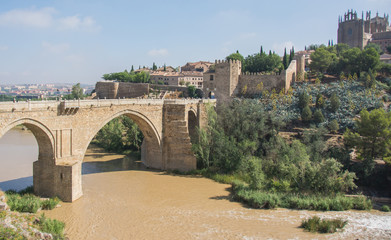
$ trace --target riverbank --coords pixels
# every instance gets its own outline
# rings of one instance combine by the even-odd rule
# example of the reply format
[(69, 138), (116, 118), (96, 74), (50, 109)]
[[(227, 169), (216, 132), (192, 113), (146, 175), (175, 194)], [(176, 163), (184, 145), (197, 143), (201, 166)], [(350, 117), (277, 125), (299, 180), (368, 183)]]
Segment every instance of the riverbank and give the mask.
[[(97, 147), (88, 150), (83, 165), (83, 175), (82, 180), (84, 194), (82, 198), (72, 203), (65, 203), (59, 208), (46, 213), (48, 217), (58, 219), (65, 222), (67, 236), (71, 239), (315, 239), (389, 239), (391, 235), (391, 214), (374, 210), (368, 211), (320, 212), (301, 210), (291, 210), (278, 208), (273, 210), (252, 209), (238, 202), (234, 202), (229, 190), (230, 185), (218, 183), (210, 179), (198, 176), (187, 176), (171, 175), (161, 171), (155, 171), (147, 169), (138, 161), (122, 155), (105, 153)], [(349, 221), (343, 231), (333, 234), (316, 234), (307, 232), (300, 228), (301, 221), (313, 216), (329, 219), (338, 218)]]
[(8, 205), (7, 202), (9, 196), (4, 193), (5, 192), (0, 191), (0, 239), (27, 239), (31, 240), (40, 239), (65, 239), (62, 234), (63, 230), (64, 224), (59, 222), (55, 220), (47, 219), (43, 214), (38, 217), (38, 213), (22, 213), (15, 211), (11, 211), (11, 209)]

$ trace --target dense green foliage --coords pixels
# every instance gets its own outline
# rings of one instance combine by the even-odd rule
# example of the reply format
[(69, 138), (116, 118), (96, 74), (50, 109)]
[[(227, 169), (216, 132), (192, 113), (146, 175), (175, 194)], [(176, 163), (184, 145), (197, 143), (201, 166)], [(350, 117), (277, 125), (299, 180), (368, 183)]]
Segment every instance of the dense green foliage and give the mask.
[(232, 189), (233, 197), (237, 200), (245, 203), (252, 208), (258, 208), (271, 209), (280, 207), (301, 210), (308, 209), (306, 210), (325, 211), (342, 211), (351, 209), (362, 210), (369, 210), (373, 207), (371, 201), (364, 197), (347, 197), (341, 194), (329, 196), (320, 194), (313, 194), (291, 193), (278, 192), (262, 191), (256, 190), (242, 182), (235, 179), (232, 183)]
[[(261, 48), (261, 52), (250, 55), (245, 58), (237, 51), (236, 53), (233, 53), (226, 57), (226, 60), (238, 60), (242, 62), (242, 72), (280, 72), (285, 69), (284, 65), (279, 56), (273, 52), (272, 54), (271, 50), (267, 55)], [(290, 61), (291, 56), (286, 56), (288, 66)], [(291, 55), (293, 56), (294, 52), (291, 51)]]
[(373, 70), (377, 70), (381, 67), (377, 45), (368, 45), (363, 51), (358, 48), (350, 48), (345, 44), (336, 44), (338, 45), (328, 47), (324, 46), (318, 47), (312, 55), (311, 53), (311, 60), (310, 67), (312, 71), (324, 73), (325, 72), (332, 74), (340, 75), (341, 73), (356, 74), (359, 76), (361, 72), (367, 72), (371, 69)]
[(42, 232), (48, 233), (52, 234), (54, 239), (59, 239), (57, 240), (65, 239), (64, 236), (65, 223), (62, 222), (55, 219), (52, 219), (46, 218), (44, 214), (42, 214), (38, 220), (39, 226)]
[(226, 60), (238, 60), (244, 64), (244, 58), (238, 51), (235, 53), (233, 53), (226, 57)]
[(6, 191), (7, 201), (7, 203), (12, 211), (24, 212), (35, 213), (41, 208), (50, 210), (56, 207), (59, 202), (59, 198), (51, 198), (47, 200), (42, 200), (38, 197), (34, 195), (30, 192), (31, 186), (26, 189), (18, 192), (12, 190)]
[(139, 151), (141, 147), (143, 140), (143, 136), (141, 131), (138, 127), (136, 123), (127, 116), (122, 116), (112, 120), (105, 125), (97, 134), (94, 139), (93, 142), (106, 150), (112, 152), (122, 152), (130, 150)]
[(220, 173), (229, 173), (242, 172), (248, 175), (248, 182), (252, 188), (266, 191), (287, 193), (292, 192), (320, 193), (325, 194), (335, 194), (355, 188), (353, 181), (355, 177), (354, 173), (342, 170), (343, 165), (333, 158), (324, 158), (318, 157), (319, 148), (314, 145), (319, 143), (313, 139), (306, 142), (307, 146), (296, 140), (289, 144), (277, 134), (283, 123), (271, 113), (266, 112), (263, 105), (255, 100), (234, 100), (231, 104), (219, 107), (216, 114), (213, 109), (209, 109), (209, 127), (205, 130), (201, 130), (198, 141), (194, 144), (194, 151), (199, 161), (197, 165), (201, 168), (217, 169)]
[[(294, 83), (288, 94), (262, 93), (259, 97), (259, 101), (263, 103), (266, 111), (271, 111), (275, 113), (275, 116), (286, 123), (292, 123), (300, 118), (304, 107), (309, 106), (313, 114), (318, 108), (322, 111), (325, 121), (320, 124), (322, 126), (327, 126), (334, 121), (334, 127), (337, 123), (339, 129), (344, 130), (347, 128), (354, 128), (354, 119), (361, 110), (366, 109), (370, 110), (378, 108), (382, 106), (380, 87), (377, 85), (373, 88), (369, 89), (365, 87), (363, 83), (359, 81), (345, 81), (317, 84), (306, 83)], [(319, 100), (321, 95), (322, 100), (320, 104)]]
[(120, 72), (107, 74), (105, 74), (101, 77), (105, 80), (114, 80), (122, 82), (126, 82), (145, 83), (149, 83), (150, 81), (150, 76), (148, 72), (141, 71), (141, 72), (136, 73), (132, 71), (131, 72), (127, 72), (126, 69), (124, 72)]
[(320, 219), (319, 217), (315, 216), (308, 219), (302, 221), (301, 227), (310, 232), (329, 233), (333, 233), (337, 231), (339, 229), (343, 229), (347, 223), (347, 221), (344, 221), (340, 219)]
[(386, 212), (390, 212), (390, 207), (388, 205), (384, 205), (381, 207), (381, 211)]
[(0, 225), (0, 240), (7, 240), (11, 239), (16, 240), (22, 240), (26, 239), (23, 235), (12, 228), (2, 227), (4, 226)]

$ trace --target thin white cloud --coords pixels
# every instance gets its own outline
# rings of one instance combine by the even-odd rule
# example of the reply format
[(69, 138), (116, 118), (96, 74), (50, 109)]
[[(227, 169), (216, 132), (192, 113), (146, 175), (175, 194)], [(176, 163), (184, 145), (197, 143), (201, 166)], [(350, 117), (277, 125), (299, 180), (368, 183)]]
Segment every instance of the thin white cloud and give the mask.
[(41, 28), (45, 28), (50, 27), (53, 23), (53, 14), (56, 12), (54, 8), (47, 7), (49, 8), (35, 9), (16, 9), (0, 14), (0, 25), (11, 26), (23, 26)]
[(55, 44), (44, 41), (41, 45), (42, 45), (43, 50), (48, 53), (56, 54), (60, 54), (66, 52), (70, 47), (70, 45), (66, 43), (63, 43)]
[(281, 55), (284, 53), (284, 49), (286, 48), (287, 49), (287, 53), (289, 53), (289, 50), (294, 46), (293, 42), (289, 41), (281, 43), (274, 43), (272, 47), (273, 50), (277, 53)]
[(0, 51), (4, 51), (8, 50), (8, 46), (4, 45), (0, 45)]
[(160, 49), (153, 49), (149, 51), (148, 50), (148, 55), (151, 56), (164, 56), (168, 55), (168, 50), (164, 48)]
[(59, 20), (59, 28), (61, 29), (80, 30), (88, 30), (92, 31), (99, 30), (99, 28), (96, 24), (94, 19), (91, 17), (85, 17), (83, 18), (79, 16), (75, 15), (76, 16), (71, 16), (63, 18)]
[(0, 26), (7, 26), (14, 27), (16, 26), (36, 28), (52, 28), (60, 30), (65, 30), (98, 31), (100, 28), (92, 17), (88, 16), (82, 17), (78, 15), (73, 16), (57, 17), (54, 15), (58, 12), (54, 8), (46, 7), (47, 8), (37, 9), (34, 8), (30, 9), (16, 9), (8, 11), (9, 12), (0, 13)]

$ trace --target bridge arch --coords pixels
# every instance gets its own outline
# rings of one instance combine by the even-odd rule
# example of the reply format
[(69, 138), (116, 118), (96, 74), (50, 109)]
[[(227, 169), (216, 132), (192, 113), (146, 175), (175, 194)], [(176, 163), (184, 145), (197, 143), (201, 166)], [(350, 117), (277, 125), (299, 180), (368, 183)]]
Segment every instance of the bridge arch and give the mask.
[(93, 129), (91, 134), (86, 144), (83, 149), (83, 159), (85, 154), (88, 147), (92, 140), (103, 127), (112, 120), (118, 117), (122, 116), (126, 116), (133, 120), (137, 125), (143, 134), (144, 138), (141, 149), (141, 159), (144, 164), (149, 167), (163, 169), (164, 165), (162, 157), (162, 142), (161, 135), (151, 120), (146, 116), (140, 112), (128, 109), (117, 112), (111, 115), (103, 121), (98, 124), (96, 128)]
[(11, 129), (19, 125), (23, 125), (27, 127), (32, 133), (35, 137), (39, 148), (39, 153), (38, 160), (44, 161), (53, 165), (55, 160), (54, 155), (54, 137), (52, 133), (47, 126), (40, 122), (36, 120), (28, 118), (23, 118), (15, 121), (9, 124), (0, 131), (0, 138), (7, 132)]
[(54, 190), (53, 177), (54, 173), (49, 170), (55, 165), (54, 138), (53, 134), (46, 125), (36, 120), (29, 118), (23, 118), (14, 121), (7, 125), (2, 129), (0, 131), (0, 138), (7, 132), (11, 129), (19, 125), (23, 125), (27, 127), (32, 133), (37, 141), (38, 147), (38, 159), (33, 164), (33, 182), (34, 192), (39, 195), (44, 196), (52, 196)]

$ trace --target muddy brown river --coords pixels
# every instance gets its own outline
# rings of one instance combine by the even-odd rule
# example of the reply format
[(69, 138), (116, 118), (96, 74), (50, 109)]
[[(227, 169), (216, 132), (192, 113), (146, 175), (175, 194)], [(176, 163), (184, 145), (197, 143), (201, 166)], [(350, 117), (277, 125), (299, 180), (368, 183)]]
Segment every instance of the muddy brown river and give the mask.
[[(163, 172), (146, 169), (140, 162), (127, 156), (106, 153), (92, 145), (86, 154), (83, 165), (83, 197), (72, 203), (62, 203), (62, 207), (44, 213), (49, 217), (61, 220), (66, 223), (66, 235), (71, 239), (260, 239), (391, 239), (391, 214), (375, 211), (318, 212), (289, 210), (285, 209), (263, 210), (252, 209), (231, 200), (228, 189), (229, 185), (217, 183), (206, 178), (168, 175)], [(22, 188), (32, 184), (32, 163), (37, 157), (37, 145), (34, 137), (28, 131), (14, 130), (8, 132), (0, 141), (1, 162), (0, 169), (0, 189)], [(314, 215), (324, 218), (333, 218), (338, 217), (349, 221), (343, 232), (325, 235), (305, 232), (299, 228), (301, 220)]]

